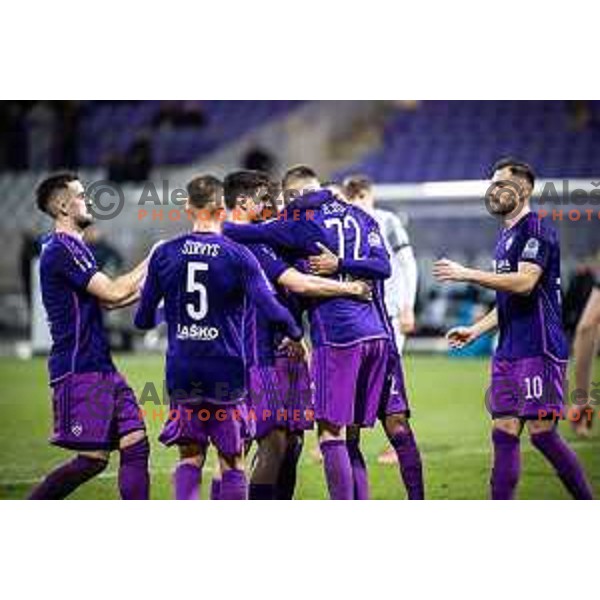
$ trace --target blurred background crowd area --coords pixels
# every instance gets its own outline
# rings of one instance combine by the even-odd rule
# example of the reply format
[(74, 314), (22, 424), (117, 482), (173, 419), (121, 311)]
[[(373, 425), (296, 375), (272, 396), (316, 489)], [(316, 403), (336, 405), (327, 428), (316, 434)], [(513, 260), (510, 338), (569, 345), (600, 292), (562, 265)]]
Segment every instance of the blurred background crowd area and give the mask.
[[(466, 285), (438, 286), (430, 275), (431, 262), (443, 255), (490, 269), (498, 223), (486, 213), (481, 196), (469, 183), (486, 179), (490, 165), (502, 156), (511, 155), (531, 163), (542, 180), (600, 183), (600, 101), (203, 101), (0, 101), (0, 233), (3, 249), (0, 255), (0, 341), (27, 338), (30, 325), (32, 263), (39, 251), (39, 236), (49, 229), (49, 222), (36, 211), (33, 201), (34, 186), (46, 173), (67, 168), (77, 170), (85, 181), (111, 180), (119, 185), (126, 202), (116, 218), (100, 222), (87, 233), (102, 268), (114, 274), (138, 260), (154, 242), (186, 228), (186, 222), (168, 220), (169, 193), (184, 186), (191, 175), (204, 171), (223, 176), (227, 171), (241, 167), (266, 170), (278, 178), (288, 166), (304, 162), (316, 169), (324, 180), (340, 180), (349, 173), (363, 173), (375, 180), (381, 205), (401, 216), (412, 242), (419, 267), (416, 348), (420, 339), (436, 339), (452, 324), (470, 321), (493, 302), (493, 295)], [(591, 286), (592, 275), (600, 260), (600, 205), (594, 207), (593, 219), (569, 220), (567, 205), (549, 207), (564, 210), (564, 217), (556, 221), (562, 239), (566, 326), (572, 331)], [(163, 208), (163, 218), (139, 218), (141, 190), (151, 181), (164, 205), (145, 208)], [(115, 321), (115, 345), (131, 345), (133, 337), (127, 313)]]

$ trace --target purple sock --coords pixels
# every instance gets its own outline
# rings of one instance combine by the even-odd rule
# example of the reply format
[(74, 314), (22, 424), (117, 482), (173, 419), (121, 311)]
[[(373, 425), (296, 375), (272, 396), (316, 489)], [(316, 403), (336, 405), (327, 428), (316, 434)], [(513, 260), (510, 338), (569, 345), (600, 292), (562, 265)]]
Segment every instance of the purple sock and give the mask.
[(247, 500), (248, 485), (245, 472), (242, 470), (234, 469), (230, 469), (222, 473), (220, 500)]
[(200, 468), (194, 464), (184, 462), (178, 464), (173, 474), (173, 485), (176, 500), (200, 500), (201, 471)]
[(148, 500), (150, 483), (148, 467), (149, 453), (150, 449), (148, 439), (145, 438), (127, 447), (120, 450), (120, 463), (118, 477), (119, 489), (122, 500)]
[(250, 483), (249, 490), (249, 500), (275, 500), (275, 486), (271, 484), (260, 484)]
[(491, 496), (492, 500), (513, 500), (520, 477), (520, 440), (518, 436), (509, 433), (495, 427), (492, 432), (492, 439), (494, 451), (494, 460), (491, 477)]
[(584, 472), (575, 453), (561, 437), (556, 429), (534, 434), (531, 435), (531, 442), (545, 457), (553, 466), (557, 474), (566, 488), (573, 497), (578, 500), (589, 500), (593, 499), (593, 494), (590, 486), (586, 479)]
[(285, 500), (292, 500), (294, 495), (297, 477), (297, 467), (303, 447), (303, 440), (299, 439), (289, 443), (280, 470), (277, 482), (275, 495), (276, 499)]
[(390, 437), (390, 442), (395, 450), (398, 457), (400, 473), (407, 492), (407, 496), (409, 500), (424, 500), (424, 487), (421, 457), (412, 430), (408, 429), (403, 429)]
[(325, 476), (331, 500), (352, 500), (354, 497), (352, 465), (351, 465), (345, 440), (328, 440), (320, 443), (321, 452), (323, 456), (323, 460)]
[(354, 500), (368, 500), (370, 496), (368, 476), (366, 463), (360, 448), (358, 440), (349, 440), (347, 443), (347, 447), (353, 474), (354, 490)]
[(90, 458), (86, 456), (78, 455), (72, 460), (62, 465), (47, 475), (45, 479), (33, 489), (29, 496), (30, 500), (56, 500), (65, 498), (81, 485), (100, 473), (106, 468), (107, 461), (98, 459)]
[(211, 483), (210, 499), (213, 500), (218, 500), (220, 499), (221, 487), (221, 480), (222, 479), (213, 477)]

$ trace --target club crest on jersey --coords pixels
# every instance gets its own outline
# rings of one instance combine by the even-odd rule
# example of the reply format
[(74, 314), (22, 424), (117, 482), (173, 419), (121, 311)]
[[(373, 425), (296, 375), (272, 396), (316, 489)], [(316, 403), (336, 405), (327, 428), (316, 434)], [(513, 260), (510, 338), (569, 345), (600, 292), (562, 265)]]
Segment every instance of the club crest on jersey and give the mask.
[(383, 243), (380, 235), (376, 232), (375, 231), (371, 231), (368, 235), (368, 242), (371, 247), (382, 247)]
[(80, 437), (83, 431), (83, 426), (79, 423), (74, 423), (71, 428), (71, 430), (72, 434), (76, 437)]
[(325, 215), (337, 214), (342, 213), (346, 210), (346, 207), (336, 200), (335, 200), (330, 203), (323, 205), (322, 210)]
[(539, 241), (535, 238), (530, 238), (527, 242), (523, 251), (522, 257), (528, 259), (534, 259), (538, 256), (539, 250)]

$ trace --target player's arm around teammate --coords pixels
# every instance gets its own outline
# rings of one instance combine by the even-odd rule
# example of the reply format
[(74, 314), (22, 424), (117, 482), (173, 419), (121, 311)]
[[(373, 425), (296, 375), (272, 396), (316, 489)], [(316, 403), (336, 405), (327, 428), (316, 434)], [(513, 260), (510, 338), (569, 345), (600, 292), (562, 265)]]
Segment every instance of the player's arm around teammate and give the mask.
[(283, 272), (278, 279), (277, 283), (289, 291), (302, 296), (326, 298), (343, 296), (354, 297), (361, 300), (367, 301), (371, 299), (372, 294), (370, 285), (362, 280), (343, 282), (316, 276), (305, 274), (292, 267)]

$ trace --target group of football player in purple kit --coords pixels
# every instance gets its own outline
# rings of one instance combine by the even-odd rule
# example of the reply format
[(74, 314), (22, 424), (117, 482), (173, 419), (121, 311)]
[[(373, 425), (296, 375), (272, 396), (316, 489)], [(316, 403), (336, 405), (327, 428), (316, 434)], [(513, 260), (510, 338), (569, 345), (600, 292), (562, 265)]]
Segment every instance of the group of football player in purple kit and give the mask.
[[(212, 499), (292, 499), (305, 431), (316, 425), (330, 499), (369, 499), (369, 477), (360, 444), (360, 431), (380, 420), (396, 456), (408, 499), (425, 499), (422, 461), (411, 426), (400, 352), (384, 300), (384, 282), (390, 277), (390, 258), (377, 221), (358, 205), (351, 188), (322, 187), (315, 171), (303, 165), (289, 169), (277, 187), (264, 172), (233, 171), (223, 181), (206, 174), (189, 181), (187, 207), (193, 230), (154, 246), (147, 259), (127, 274), (112, 280), (100, 272), (81, 236), (92, 220), (83, 185), (75, 175), (61, 174), (46, 178), (37, 189), (37, 206), (52, 217), (56, 226), (43, 247), (40, 270), (43, 296), (53, 341), (49, 362), (54, 414), (53, 443), (77, 452), (75, 458), (50, 473), (31, 493), (31, 499), (62, 499), (105, 468), (111, 449), (120, 450), (119, 487), (122, 499), (149, 499), (148, 442), (134, 395), (114, 366), (102, 321), (102, 308), (118, 308), (139, 301), (134, 321), (139, 329), (152, 329), (165, 319), (168, 338), (165, 376), (171, 409), (159, 440), (179, 448), (179, 460), (172, 475), (175, 499), (199, 499), (207, 448), (212, 444), (218, 455), (218, 469), (209, 491)], [(452, 329), (448, 334), (449, 345), (459, 348), (497, 327), (501, 337), (494, 357), (488, 406), (493, 418), (494, 463), (491, 480), (491, 498), (513, 499), (520, 475), (520, 434), (526, 425), (533, 445), (544, 454), (574, 499), (591, 499), (591, 491), (576, 456), (557, 432), (558, 411), (562, 408), (567, 349), (560, 318), (559, 247), (556, 232), (529, 209), (534, 177), (529, 165), (508, 159), (493, 168), (494, 190), (487, 201), (491, 211), (505, 220), (497, 246), (494, 273), (471, 269), (445, 259), (434, 264), (434, 275), (441, 281), (465, 281), (497, 290), (497, 308), (473, 326)], [(258, 445), (248, 482), (245, 458), (253, 441)], [(310, 353), (303, 342), (303, 323), (310, 324)]]

